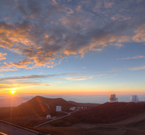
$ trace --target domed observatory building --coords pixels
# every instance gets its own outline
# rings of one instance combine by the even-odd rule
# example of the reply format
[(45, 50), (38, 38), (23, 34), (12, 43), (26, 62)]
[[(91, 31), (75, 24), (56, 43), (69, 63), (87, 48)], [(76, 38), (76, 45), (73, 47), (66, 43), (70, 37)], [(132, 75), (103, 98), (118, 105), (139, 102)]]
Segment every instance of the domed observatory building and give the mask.
[(110, 94), (109, 101), (110, 103), (117, 102), (118, 102), (118, 98), (116, 98), (116, 94)]
[(137, 95), (132, 95), (131, 100), (131, 102), (136, 102), (134, 103), (139, 102), (139, 99)]
[(46, 117), (46, 119), (51, 119), (51, 115), (48, 114)]

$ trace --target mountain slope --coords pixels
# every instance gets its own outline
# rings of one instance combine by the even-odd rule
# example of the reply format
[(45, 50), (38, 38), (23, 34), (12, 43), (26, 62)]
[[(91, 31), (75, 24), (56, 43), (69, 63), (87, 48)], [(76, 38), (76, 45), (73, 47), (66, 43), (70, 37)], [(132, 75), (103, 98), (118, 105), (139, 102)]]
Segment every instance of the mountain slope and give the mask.
[(62, 111), (67, 111), (72, 105), (63, 99), (62, 98), (58, 98), (54, 99), (41, 97), (39, 96), (37, 96), (28, 101), (16, 107), (12, 108), (11, 113), (12, 116), (20, 116), (35, 115), (43, 115), (45, 116), (51, 112), (55, 112), (56, 108), (56, 106), (62, 106)]
[(89, 123), (110, 123), (119, 121), (136, 115), (140, 113), (144, 113), (145, 111), (145, 103), (141, 102), (137, 103), (107, 103), (85, 110), (80, 111), (73, 114), (73, 116), (82, 122)]

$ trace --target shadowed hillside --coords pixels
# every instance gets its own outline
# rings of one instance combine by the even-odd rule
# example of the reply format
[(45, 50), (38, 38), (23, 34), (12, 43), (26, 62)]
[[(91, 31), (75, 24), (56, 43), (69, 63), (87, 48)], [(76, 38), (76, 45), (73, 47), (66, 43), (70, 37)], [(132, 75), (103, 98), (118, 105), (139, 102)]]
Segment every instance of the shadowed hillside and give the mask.
[(132, 103), (133, 102), (129, 103), (107, 103), (85, 110), (80, 111), (73, 114), (73, 118), (74, 117), (78, 119), (82, 122), (89, 123), (111, 123), (119, 121), (136, 115), (140, 113), (144, 113), (145, 111), (145, 103), (141, 102), (137, 103)]

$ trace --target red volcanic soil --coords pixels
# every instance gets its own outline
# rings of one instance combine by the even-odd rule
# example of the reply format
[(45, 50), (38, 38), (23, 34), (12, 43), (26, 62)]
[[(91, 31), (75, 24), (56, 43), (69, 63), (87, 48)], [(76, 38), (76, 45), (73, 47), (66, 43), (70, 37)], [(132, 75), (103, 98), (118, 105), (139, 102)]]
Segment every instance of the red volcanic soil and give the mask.
[(124, 119), (134, 116), (140, 113), (144, 113), (145, 111), (145, 104), (144, 102), (134, 103), (129, 103), (119, 102), (117, 103), (107, 103), (100, 105), (99, 106), (84, 110), (80, 111), (79, 111), (73, 114), (73, 118), (74, 117), (81, 121), (79, 122), (92, 123), (111, 123), (123, 120)]
[(51, 112), (54, 112), (56, 110), (56, 106), (62, 106), (62, 110), (65, 111), (71, 107), (71, 106), (68, 102), (61, 98), (52, 99), (48, 98), (40, 97), (41, 96), (37, 96), (27, 102), (17, 107), (17, 110), (20, 111), (21, 115), (23, 113), (27, 115), (30, 114), (35, 114), (33, 113), (41, 114), (45, 114), (45, 115)]

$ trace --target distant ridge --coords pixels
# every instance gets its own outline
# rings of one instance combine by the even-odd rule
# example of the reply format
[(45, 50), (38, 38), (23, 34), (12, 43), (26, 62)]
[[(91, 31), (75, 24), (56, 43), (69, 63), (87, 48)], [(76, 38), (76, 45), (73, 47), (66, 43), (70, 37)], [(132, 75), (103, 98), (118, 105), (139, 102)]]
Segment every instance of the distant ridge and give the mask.
[(88, 109), (77, 112), (73, 114), (73, 117), (77, 118), (80, 122), (89, 123), (111, 123), (120, 121), (125, 119), (136, 115), (141, 113), (145, 113), (145, 102), (141, 102), (135, 103), (131, 102), (127, 103), (121, 102), (117, 102), (119, 103), (105, 103), (96, 107), (95, 107)]
[(90, 108), (93, 107), (100, 105), (101, 104), (95, 103), (79, 103), (72, 101), (68, 101), (69, 103), (73, 105), (78, 107), (83, 106)]

